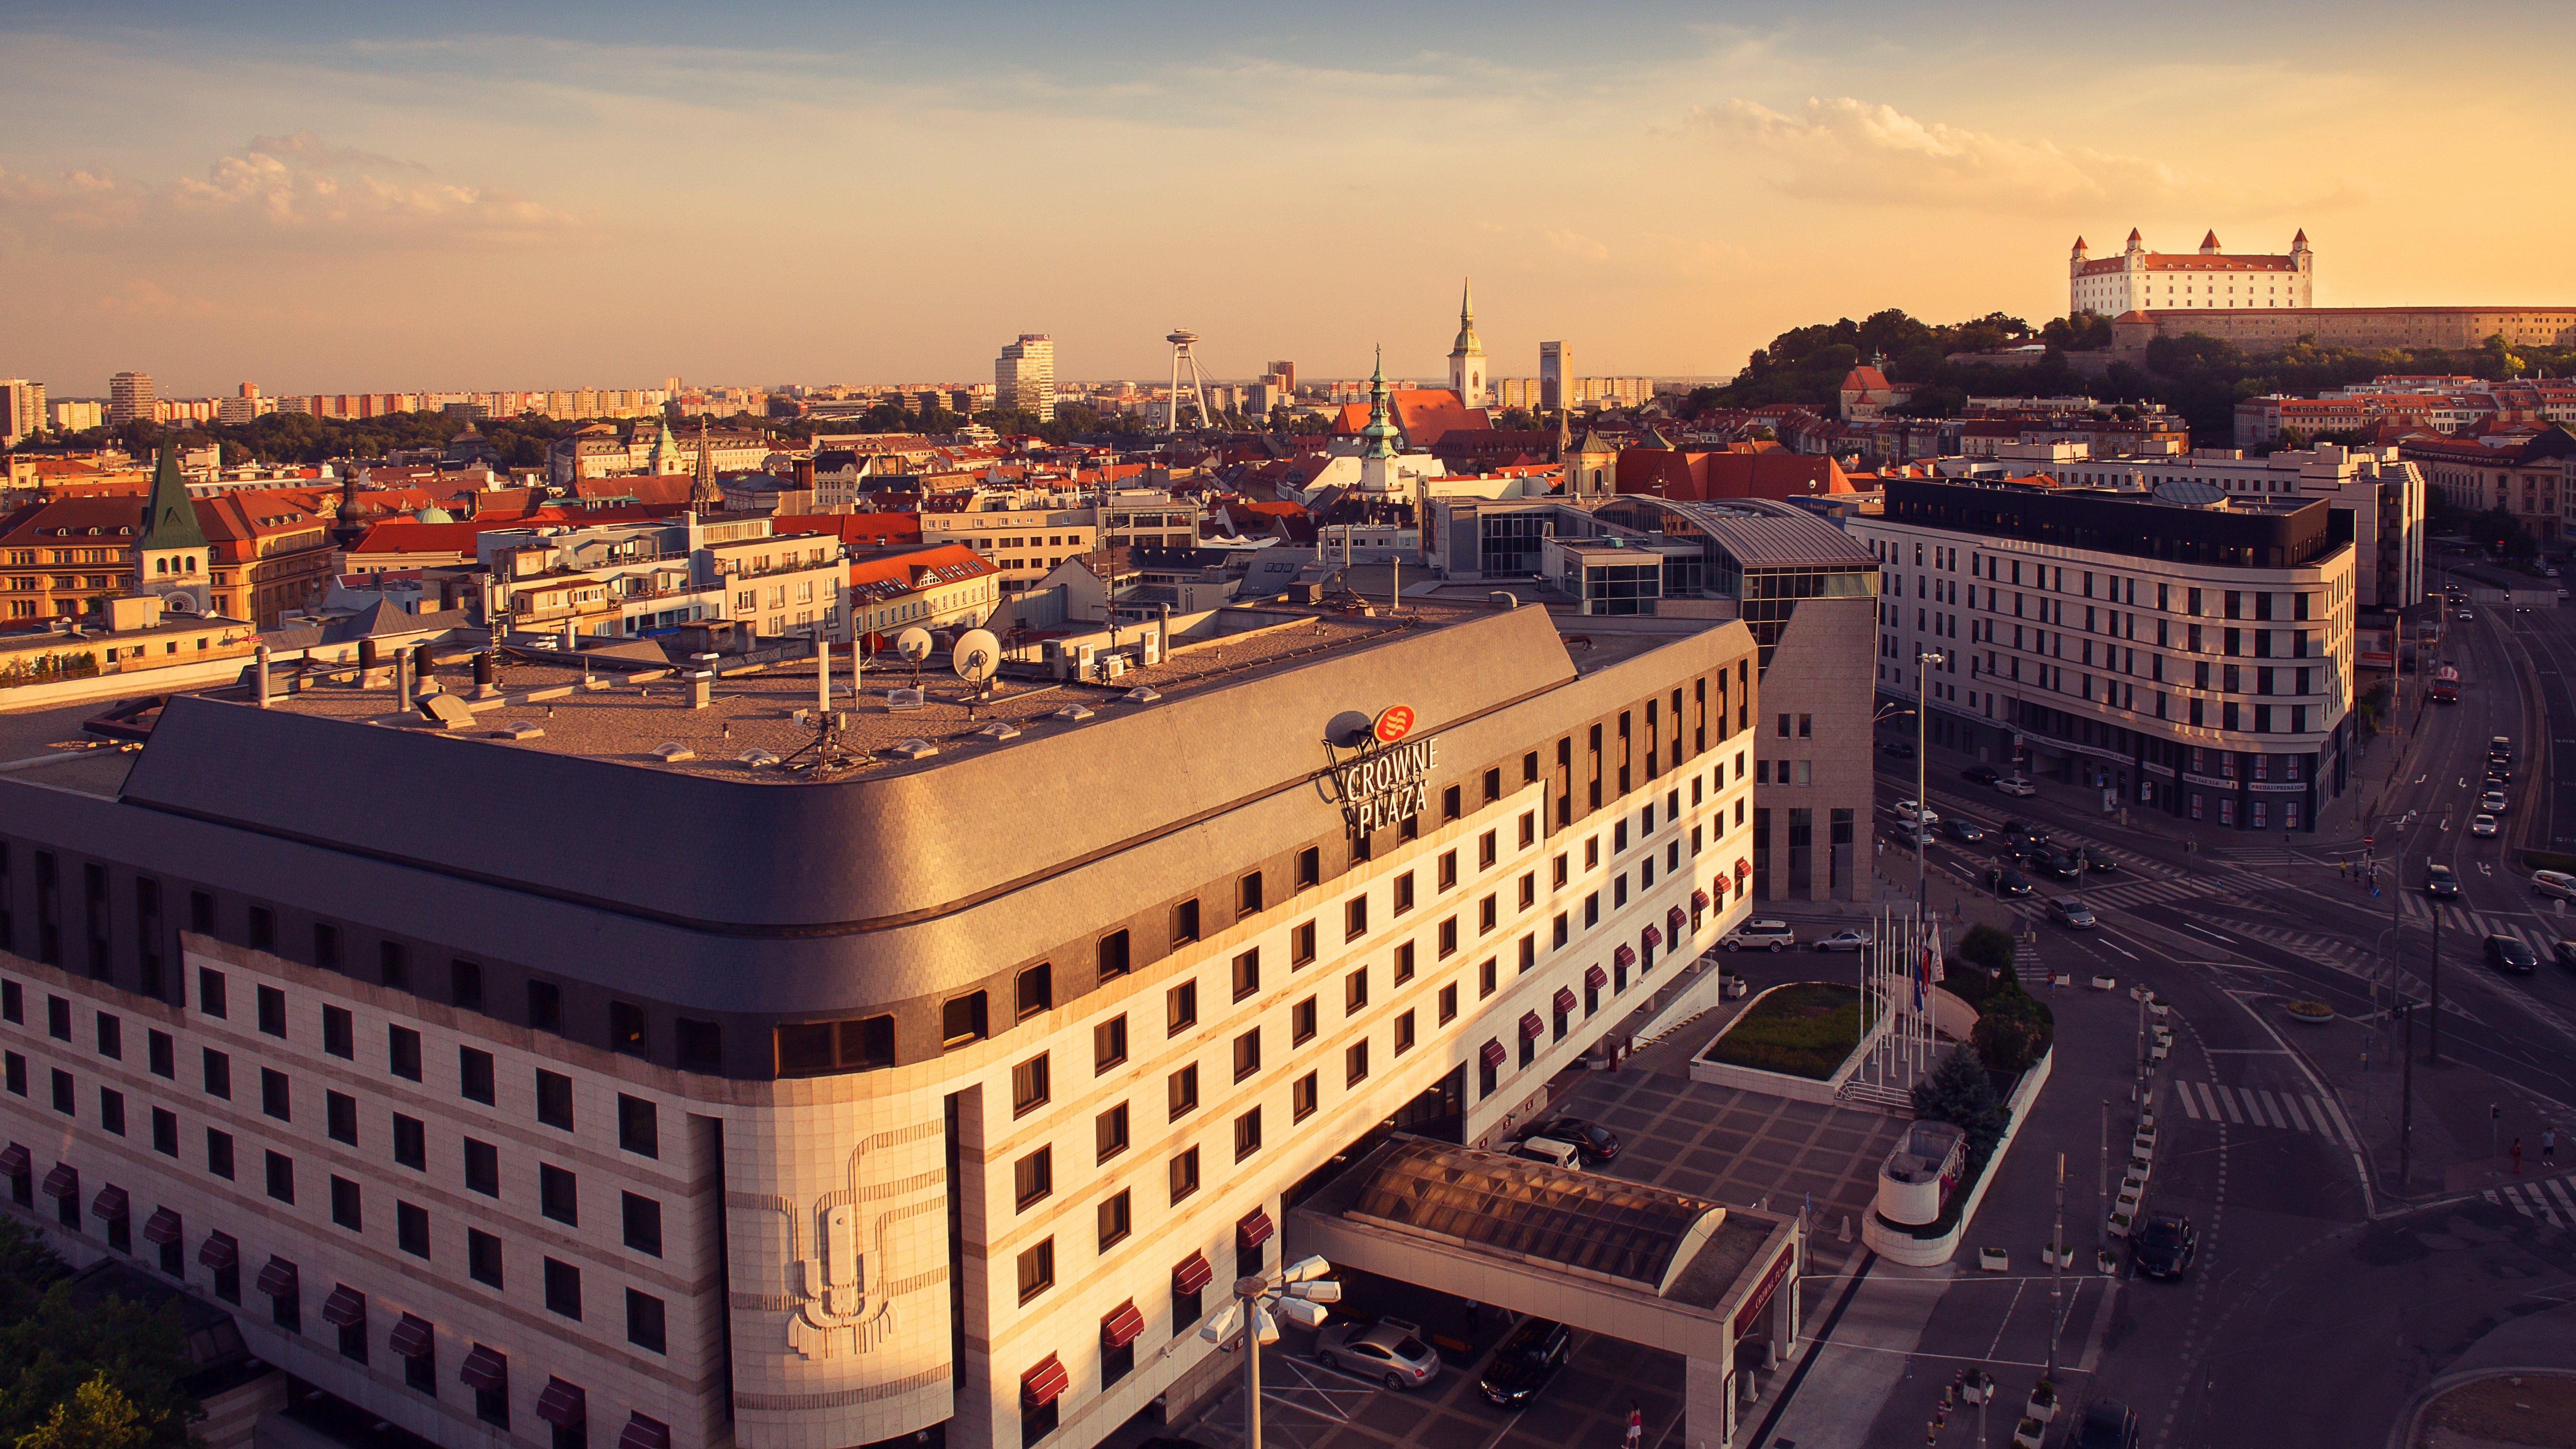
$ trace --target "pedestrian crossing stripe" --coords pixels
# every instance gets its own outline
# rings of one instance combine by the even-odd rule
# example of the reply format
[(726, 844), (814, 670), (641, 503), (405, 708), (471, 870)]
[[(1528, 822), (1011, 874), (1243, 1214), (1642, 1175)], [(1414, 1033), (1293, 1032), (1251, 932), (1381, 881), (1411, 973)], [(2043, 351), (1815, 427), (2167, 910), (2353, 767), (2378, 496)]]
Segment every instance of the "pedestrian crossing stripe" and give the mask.
[[(2513, 921), (2490, 916), (2455, 905), (2444, 905), (2438, 909), (2444, 929), (2480, 939), (2493, 933), (2510, 936), (2544, 955), (2550, 954), (2556, 940), (2576, 938), (2576, 918), (2527, 926)], [(2405, 916), (2420, 924), (2429, 924), (2436, 916), (2432, 902), (2410, 895), (2405, 902)]]
[(2330, 1141), (2358, 1150), (2347, 1125), (2315, 1096), (2181, 1080), (2175, 1084), (2175, 1097), (2188, 1119), (2282, 1129), (2326, 1137)]
[(2510, 1207), (2521, 1214), (2560, 1228), (2576, 1226), (2576, 1191), (2572, 1191), (2566, 1177), (2507, 1184), (2481, 1193), (2485, 1201)]

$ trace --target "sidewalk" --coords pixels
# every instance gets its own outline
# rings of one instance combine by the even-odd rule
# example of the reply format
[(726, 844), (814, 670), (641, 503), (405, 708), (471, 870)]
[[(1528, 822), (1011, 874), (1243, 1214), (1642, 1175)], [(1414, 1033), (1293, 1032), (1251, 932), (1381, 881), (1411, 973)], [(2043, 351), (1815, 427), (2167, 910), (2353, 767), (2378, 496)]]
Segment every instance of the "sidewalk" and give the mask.
[[(2265, 1018), (2335, 1092), (2371, 1166), (2374, 1189), (2385, 1198), (2410, 1203), (2496, 1187), (2516, 1180), (2507, 1148), (2518, 1136), (2523, 1144), (2522, 1177), (2530, 1180), (2544, 1175), (2539, 1146), (2541, 1132), (2554, 1125), (2559, 1135), (2556, 1173), (2576, 1168), (2576, 1115), (2565, 1105), (2548, 1103), (2512, 1081), (2446, 1057), (2436, 1065), (2425, 1062), (2431, 1033), (2419, 1019), (2414, 1041), (2412, 1129), (2405, 1109), (2401, 1035), (2379, 1031), (2377, 1051), (2367, 1051), (2371, 1023), (2341, 1017), (2321, 1025), (2299, 1023), (2274, 1010)], [(2411, 1134), (2411, 1151), (2400, 1141)], [(2447, 1029), (2462, 1029), (2454, 1018)]]

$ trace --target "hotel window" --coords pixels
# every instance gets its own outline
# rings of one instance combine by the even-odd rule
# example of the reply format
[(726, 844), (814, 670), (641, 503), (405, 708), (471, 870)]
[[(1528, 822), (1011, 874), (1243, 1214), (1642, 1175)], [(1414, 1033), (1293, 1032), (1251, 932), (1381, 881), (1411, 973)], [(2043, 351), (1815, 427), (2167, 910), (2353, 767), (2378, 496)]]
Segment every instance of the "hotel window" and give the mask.
[(1194, 1063), (1183, 1067), (1169, 1076), (1167, 1084), (1168, 1116), (1170, 1120), (1177, 1120), (1195, 1109), (1199, 1102), (1198, 1077), (1198, 1066)]
[(987, 1034), (987, 1013), (985, 992), (977, 991), (943, 1002), (942, 1017), (943, 1049), (953, 1049), (983, 1039)]
[(1103, 1201), (1097, 1210), (1099, 1247), (1104, 1252), (1122, 1242), (1132, 1234), (1131, 1196), (1128, 1190), (1121, 1190)]
[(1398, 1015), (1395, 1020), (1393, 1052), (1399, 1056), (1412, 1048), (1416, 1040), (1415, 1013), (1409, 1010)]
[(1366, 933), (1368, 922), (1367, 898), (1363, 896), (1353, 898), (1345, 903), (1345, 942), (1356, 940)]
[(1444, 788), (1442, 799), (1442, 813), (1441, 820), (1445, 823), (1457, 820), (1461, 814), (1461, 788), (1455, 784)]
[(1042, 1052), (1016, 1065), (1012, 1072), (1014, 1117), (1021, 1116), (1047, 1103), (1051, 1095), (1049, 1054)]
[(1233, 1080), (1239, 1083), (1257, 1073), (1261, 1065), (1260, 1029), (1256, 1027), (1237, 1036), (1233, 1043)]
[(1489, 934), (1498, 927), (1498, 901), (1496, 895), (1488, 894), (1479, 902), (1479, 934)]
[(1167, 990), (1167, 1036), (1175, 1036), (1196, 1024), (1198, 1015), (1195, 980), (1183, 982)]
[(1317, 957), (1317, 937), (1315, 921), (1309, 920), (1292, 928), (1290, 936), (1292, 970), (1312, 963)]
[(1444, 959), (1455, 954), (1458, 948), (1458, 927), (1457, 918), (1453, 916), (1442, 921), (1437, 929), (1437, 957)]
[(1316, 998), (1310, 995), (1292, 1005), (1291, 1016), (1292, 1046), (1302, 1045), (1316, 1036), (1318, 1015)]
[(1367, 968), (1363, 966), (1347, 974), (1345, 982), (1345, 1015), (1357, 1013), (1367, 1005), (1369, 993)]
[(1024, 1305), (1054, 1285), (1055, 1273), (1053, 1244), (1051, 1237), (1018, 1255), (1017, 1266), (1018, 1301)]
[(1260, 988), (1260, 969), (1258, 948), (1240, 954), (1234, 958), (1232, 976), (1233, 1000), (1239, 1002), (1257, 993)]
[(1015, 1210), (1024, 1211), (1052, 1193), (1052, 1172), (1051, 1147), (1043, 1146), (1021, 1158), (1014, 1165)]
[(1051, 964), (1040, 963), (1019, 972), (1016, 981), (1016, 1019), (1023, 1021), (1052, 1008)]
[(1308, 847), (1298, 853), (1296, 869), (1296, 884), (1299, 889), (1320, 884), (1320, 853), (1317, 847)]
[(1261, 1109), (1256, 1107), (1237, 1117), (1234, 1124), (1234, 1161), (1242, 1162), (1258, 1151), (1262, 1144)]
[[(1132, 963), (1130, 934), (1126, 929), (1121, 929), (1102, 935), (1097, 944), (1098, 980), (1104, 982), (1122, 977), (1129, 971)], [(1192, 925), (1195, 929), (1195, 914), (1193, 910)]]
[(1497, 990), (1497, 976), (1498, 958), (1489, 958), (1479, 966), (1479, 1000), (1489, 998)]
[(1456, 850), (1442, 852), (1438, 858), (1436, 868), (1436, 890), (1445, 891), (1454, 887), (1458, 878), (1458, 867)]
[(1130, 1144), (1129, 1107), (1124, 1101), (1099, 1115), (1095, 1121), (1096, 1162), (1105, 1162), (1125, 1151)]
[(1391, 915), (1401, 916), (1411, 910), (1415, 903), (1415, 875), (1409, 871), (1396, 877), (1393, 882)]
[(1415, 972), (1415, 948), (1413, 942), (1408, 941), (1399, 944), (1395, 949), (1393, 959), (1393, 983), (1401, 986), (1413, 979)]
[(1200, 902), (1193, 898), (1179, 903), (1174, 907), (1173, 930), (1173, 941), (1175, 945), (1190, 943), (1200, 939)]
[(1258, 914), (1264, 907), (1263, 877), (1260, 872), (1253, 872), (1240, 878), (1238, 882), (1238, 919)]
[(1292, 1084), (1291, 1098), (1292, 1122), (1303, 1122), (1317, 1110), (1319, 1097), (1317, 1073), (1311, 1071), (1297, 1078)]
[(1367, 1078), (1369, 1071), (1369, 1043), (1364, 1039), (1346, 1048), (1346, 1086), (1356, 1086)]
[(1169, 1167), (1169, 1189), (1171, 1202), (1177, 1204), (1194, 1194), (1200, 1186), (1199, 1150), (1194, 1145), (1172, 1158)]

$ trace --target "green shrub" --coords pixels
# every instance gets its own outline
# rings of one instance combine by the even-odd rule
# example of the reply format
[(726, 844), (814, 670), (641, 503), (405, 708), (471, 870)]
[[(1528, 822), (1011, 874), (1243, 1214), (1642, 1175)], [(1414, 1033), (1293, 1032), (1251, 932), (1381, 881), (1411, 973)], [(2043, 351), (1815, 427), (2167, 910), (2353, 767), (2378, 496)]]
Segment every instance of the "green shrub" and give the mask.
[(1954, 952), (1959, 959), (1998, 978), (2008, 978), (2014, 975), (2013, 964), (2018, 944), (2010, 932), (1989, 924), (1980, 924), (1967, 932)]
[(1990, 1069), (2015, 1074), (2026, 1069), (2048, 1050), (2053, 1038), (2053, 1014), (2047, 1005), (2025, 991), (2016, 981), (2005, 981), (1979, 1007), (1980, 1016), (1971, 1038), (1977, 1054)]
[(1705, 1060), (1821, 1080), (1830, 1079), (1858, 1044), (1860, 1033), (1860, 993), (1854, 987), (1830, 983), (1801, 983), (1778, 988), (1766, 994), (1713, 1044)]

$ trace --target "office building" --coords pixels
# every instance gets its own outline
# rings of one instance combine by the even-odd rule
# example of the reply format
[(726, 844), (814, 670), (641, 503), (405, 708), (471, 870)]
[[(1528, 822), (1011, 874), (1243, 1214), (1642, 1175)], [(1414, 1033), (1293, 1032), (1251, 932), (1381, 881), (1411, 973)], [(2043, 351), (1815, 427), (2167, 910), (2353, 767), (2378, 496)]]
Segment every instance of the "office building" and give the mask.
[[(1543, 609), (1422, 605), (1399, 619), (1248, 609), (1114, 685), (1018, 682), (980, 709), (849, 714), (848, 762), (808, 777), (766, 763), (812, 744), (813, 671), (589, 688), (574, 664), (515, 657), (487, 701), (465, 695), (465, 654), (432, 650), (446, 730), (372, 680), (245, 700), (173, 696), (142, 749), (0, 778), (0, 1161), (17, 1217), (78, 1263), (119, 1255), (233, 1314), (254, 1355), (319, 1390), (436, 1444), (875, 1445), (935, 1432), (951, 1446), (1091, 1445), (1157, 1401), (1177, 1409), (1229, 1386), (1241, 1363), (1198, 1334), (1234, 1277), (1278, 1266), (1320, 1187), (1383, 1144), (1445, 1157), (1548, 1208), (1558, 1191), (1480, 1152), (1746, 905), (1754, 638), (1734, 622), (1667, 620), (1587, 635), (1578, 660)], [(1690, 1346), (1686, 1412), (1717, 1443), (1732, 1434), (1736, 1335), (1796, 1341), (1796, 1217), (1658, 1198), (1673, 1228), (1577, 1266), (1563, 1247), (1475, 1261), (1662, 1312), (1694, 1293), (1709, 1335)], [(1413, 1231), (1419, 1252), (1484, 1253)]]
[(1562, 341), (1542, 341), (1540, 345), (1537, 408), (1551, 412), (1566, 409), (1572, 404), (1572, 394), (1569, 386), (1573, 365), (1570, 344)]
[(154, 421), (157, 417), (157, 401), (153, 379), (149, 374), (129, 371), (112, 375), (107, 418), (108, 425), (113, 426), (135, 421)]
[(1024, 334), (1002, 350), (995, 366), (994, 408), (1029, 412), (1042, 422), (1053, 419), (1056, 400), (1054, 384), (1055, 364), (1052, 340), (1047, 334)]
[(2144, 487), (2060, 485), (2045, 477), (2004, 480), (1889, 479), (1881, 512), (1860, 511), (1847, 525), (1881, 560), (1878, 692), (1894, 703), (1916, 703), (1919, 655), (1937, 652), (1942, 661), (1924, 672), (1929, 740), (2008, 769), (2026, 755), (2030, 772), (2105, 790), (2111, 800), (2227, 828), (2310, 832), (2348, 784), (2357, 570), (2352, 513), (2329, 499), (2231, 495), (2197, 478)]

